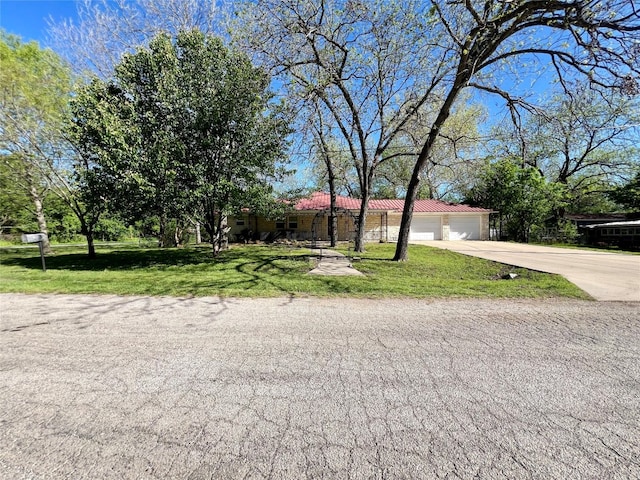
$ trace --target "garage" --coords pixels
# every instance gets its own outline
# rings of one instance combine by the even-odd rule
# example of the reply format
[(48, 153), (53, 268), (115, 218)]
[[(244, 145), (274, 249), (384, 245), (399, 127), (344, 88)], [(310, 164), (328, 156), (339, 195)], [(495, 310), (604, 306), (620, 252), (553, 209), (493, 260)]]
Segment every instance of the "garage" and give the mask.
[(426, 217), (414, 216), (411, 223), (409, 240), (442, 240), (442, 234), (441, 217)]
[(450, 240), (480, 240), (480, 216), (450, 216), (449, 222), (450, 228)]

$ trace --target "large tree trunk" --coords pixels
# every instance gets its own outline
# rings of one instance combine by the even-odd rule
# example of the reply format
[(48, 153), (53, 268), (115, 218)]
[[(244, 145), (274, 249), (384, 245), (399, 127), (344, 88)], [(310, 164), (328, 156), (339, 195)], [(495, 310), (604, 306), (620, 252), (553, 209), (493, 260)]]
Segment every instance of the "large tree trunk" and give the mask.
[(337, 196), (335, 186), (335, 175), (332, 167), (329, 161), (327, 164), (328, 176), (330, 195), (330, 213), (328, 229), (329, 230), (330, 244), (331, 247), (335, 247), (337, 243), (338, 226), (337, 219), (336, 205), (337, 201)]
[[(361, 203), (357, 227), (357, 230), (354, 249), (357, 252), (364, 252), (366, 225), (366, 220), (368, 213), (368, 209), (371, 192), (370, 191), (370, 187), (373, 183), (374, 169), (372, 166), (366, 175), (364, 172), (360, 178), (361, 199)], [(362, 163), (366, 164), (369, 162), (364, 162)]]
[(166, 233), (168, 220), (166, 215), (163, 211), (159, 217), (159, 233), (158, 246), (163, 249), (166, 245)]
[(335, 247), (337, 245), (338, 229), (338, 218), (336, 210), (336, 203), (335, 194), (331, 197), (330, 214), (329, 222), (328, 229), (329, 227), (330, 245), (331, 247)]
[(194, 222), (195, 234), (195, 241), (196, 245), (198, 245), (202, 243), (201, 232), (201, 227), (200, 222)]
[(174, 246), (178, 247), (181, 246), (181, 243), (183, 231), (182, 227), (180, 226), (178, 222), (176, 222), (176, 224), (174, 232), (174, 239), (173, 237), (174, 242)]
[[(98, 217), (92, 217), (88, 215), (84, 215), (79, 209), (73, 209), (76, 215), (80, 221), (80, 231), (84, 236), (87, 240), (87, 256), (90, 258), (96, 258), (96, 248), (94, 244), (93, 228), (98, 221)], [(87, 222), (87, 219), (93, 220), (91, 222)]]
[(368, 190), (365, 192), (361, 192), (363, 193), (361, 201), (361, 205), (358, 219), (356, 235), (355, 242), (354, 251), (359, 252), (364, 252), (366, 219), (368, 212), (369, 192)]
[(88, 257), (91, 258), (95, 258), (96, 256), (93, 233), (92, 229), (87, 231), (85, 235), (87, 241), (88, 253)]
[(470, 78), (469, 70), (464, 70), (460, 64), (456, 79), (435, 120), (423, 147), (416, 161), (408, 187), (403, 212), (395, 255), (393, 260), (398, 261), (406, 261), (408, 258), (408, 242), (413, 211), (419, 188), (421, 172), (425, 167), (430, 156), (432, 148), (439, 134), (441, 128), (450, 115), (451, 108), (455, 100)]
[(218, 215), (215, 221), (213, 230), (212, 239), (212, 248), (214, 257), (217, 257), (221, 251), (228, 248), (228, 234), (227, 215)]
[(88, 253), (88, 257), (92, 259), (96, 257), (95, 245), (94, 244), (94, 234), (93, 229), (96, 222), (97, 224), (97, 218), (94, 219), (93, 223), (87, 223), (86, 216), (82, 215), (79, 215), (76, 210), (76, 215), (81, 223), (81, 233), (85, 236), (87, 243)]
[(43, 251), (46, 253), (51, 253), (50, 243), (48, 236), (48, 230), (46, 220), (43, 209), (42, 200), (41, 196), (38, 191), (35, 185), (30, 181), (30, 195), (34, 204), (34, 210), (38, 225), (39, 232), (45, 234), (45, 239), (43, 242)]
[(417, 162), (407, 190), (407, 192), (400, 227), (394, 260), (397, 261), (405, 261), (408, 257), (408, 240), (410, 232), (410, 227), (412, 219), (413, 209), (418, 191), (420, 171), (416, 175), (416, 170), (420, 168)]

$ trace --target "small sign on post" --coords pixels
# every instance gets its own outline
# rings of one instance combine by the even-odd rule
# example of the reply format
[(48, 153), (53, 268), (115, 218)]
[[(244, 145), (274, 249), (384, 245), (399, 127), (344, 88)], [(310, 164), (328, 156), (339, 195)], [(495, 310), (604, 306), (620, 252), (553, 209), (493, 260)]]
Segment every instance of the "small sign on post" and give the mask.
[(45, 258), (43, 245), (47, 238), (46, 234), (42, 233), (36, 233), (34, 234), (22, 234), (21, 238), (23, 243), (38, 243), (41, 257), (42, 264), (42, 268), (43, 272), (46, 272)]

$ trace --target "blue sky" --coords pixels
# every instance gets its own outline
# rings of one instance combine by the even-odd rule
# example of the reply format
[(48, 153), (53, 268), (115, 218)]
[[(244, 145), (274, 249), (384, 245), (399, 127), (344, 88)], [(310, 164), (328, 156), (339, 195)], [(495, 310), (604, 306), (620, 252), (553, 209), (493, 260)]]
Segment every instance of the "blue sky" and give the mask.
[(35, 40), (42, 44), (46, 43), (47, 20), (50, 16), (57, 22), (65, 18), (76, 18), (76, 0), (0, 0), (0, 27), (10, 33), (18, 35), (25, 41)]

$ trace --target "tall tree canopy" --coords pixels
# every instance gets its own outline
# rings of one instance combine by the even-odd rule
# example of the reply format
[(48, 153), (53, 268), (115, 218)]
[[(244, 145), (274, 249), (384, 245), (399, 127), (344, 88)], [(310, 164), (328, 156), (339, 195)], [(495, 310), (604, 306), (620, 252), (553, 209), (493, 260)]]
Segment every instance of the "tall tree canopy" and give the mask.
[(631, 212), (640, 213), (640, 172), (638, 172), (630, 181), (613, 189), (609, 193), (610, 198)]
[(114, 79), (107, 82), (96, 79), (80, 92), (74, 103), (75, 130), (83, 156), (99, 165), (102, 179), (109, 185), (113, 202), (131, 217), (158, 215), (163, 239), (168, 219), (188, 215), (201, 218), (212, 239), (215, 254), (221, 248), (225, 235), (225, 216), (243, 207), (261, 208), (267, 206), (270, 190), (269, 180), (278, 174), (278, 168), (289, 131), (284, 111), (274, 103), (268, 90), (269, 78), (262, 70), (254, 67), (245, 55), (226, 48), (220, 39), (192, 30), (179, 33), (175, 39), (162, 33), (134, 54), (127, 54), (116, 68)]
[(640, 129), (640, 105), (637, 99), (611, 92), (604, 97), (583, 83), (572, 87), (570, 95), (554, 95), (534, 111), (522, 117), (521, 128), (516, 129), (513, 136), (503, 138), (497, 137), (502, 143), (505, 153), (519, 157), (523, 163), (540, 169), (548, 180), (568, 185), (573, 182), (573, 188), (579, 188), (597, 180), (604, 180), (610, 183), (631, 177), (638, 163), (638, 141)]
[(0, 36), (0, 151), (3, 155), (10, 154), (15, 163), (12, 172), (14, 186), (18, 186), (30, 196), (40, 232), (48, 233), (43, 207), (43, 199), (47, 190), (59, 179), (58, 174), (67, 158), (69, 147), (62, 135), (67, 103), (71, 89), (70, 73), (58, 56), (51, 50), (43, 49), (35, 42), (24, 43), (17, 37), (1, 31)]
[(376, 173), (381, 164), (392, 159), (386, 153), (414, 113), (422, 107), (432, 95), (439, 95), (438, 79), (443, 74), (428, 53), (440, 40), (422, 25), (429, 7), (421, 1), (400, 2), (381, 0), (368, 2), (329, 0), (267, 0), (259, 2), (240, 2), (238, 22), (233, 29), (242, 45), (254, 52), (256, 58), (279, 76), (287, 96), (302, 110), (307, 110), (306, 118), (315, 114), (324, 131), (340, 141), (339, 145), (349, 156), (357, 178), (357, 189), (362, 199), (355, 248), (360, 251), (364, 246), (364, 226)]
[(420, 174), (428, 163), (440, 131), (450, 115), (451, 108), (461, 92), (470, 87), (502, 96), (513, 109), (521, 102), (504, 87), (496, 86), (496, 74), (508, 75), (514, 68), (514, 61), (522, 69), (537, 68), (541, 60), (551, 62), (561, 84), (566, 86), (566, 79), (581, 75), (588, 78), (592, 86), (631, 93), (637, 93), (640, 70), (640, 57), (638, 53), (640, 34), (640, 14), (631, 1), (623, 0), (534, 1), (506, 2), (500, 0), (479, 2), (450, 2), (431, 0), (434, 15), (434, 27), (442, 37), (441, 45), (446, 64), (442, 85), (446, 93), (415, 163), (407, 194), (395, 259), (402, 260), (407, 258), (407, 246), (413, 207), (420, 181)]
[[(568, 197), (567, 210), (576, 213), (582, 208), (601, 208), (607, 205), (605, 194), (614, 185), (631, 178), (640, 164), (638, 143), (640, 128), (639, 104), (636, 98), (611, 92), (605, 96), (582, 83), (572, 87), (570, 95), (552, 95), (538, 108), (523, 115), (513, 129), (503, 128), (495, 132), (495, 155), (518, 158), (521, 165), (529, 165), (539, 170), (548, 182), (556, 182), (564, 186)], [(564, 208), (555, 213), (558, 222), (563, 218)]]
[(514, 72), (533, 73), (548, 64), (561, 83), (577, 75), (588, 78), (593, 86), (635, 93), (640, 65), (639, 45), (640, 15), (632, 2), (625, 0), (588, 0), (520, 1), (488, 0), (457, 1), (439, 0), (423, 1), (295, 0), (270, 0), (255, 2), (243, 1), (240, 17), (248, 28), (245, 42), (270, 67), (283, 74), (289, 92), (302, 99), (318, 97), (335, 122), (335, 130), (341, 133), (355, 163), (363, 196), (361, 219), (365, 216), (369, 190), (376, 171), (393, 139), (403, 130), (423, 105), (431, 105), (433, 114), (428, 117), (419, 153), (414, 159), (411, 177), (406, 189), (406, 199), (395, 259), (405, 260), (414, 203), (419, 192), (422, 173), (432, 160), (438, 139), (460, 94), (471, 87), (502, 97), (513, 110), (525, 103), (514, 91)]
[(549, 215), (563, 204), (565, 199), (563, 186), (554, 182), (547, 182), (537, 169), (529, 165), (521, 166), (518, 159), (503, 158), (497, 161), (486, 161), (485, 165), (480, 168), (478, 182), (467, 194), (466, 201), (495, 211), (492, 227), (499, 237), (528, 243), (533, 228), (541, 228)]
[(195, 28), (207, 33), (215, 33), (221, 1), (184, 0), (77, 0), (77, 21), (69, 19), (57, 22), (49, 21), (49, 42), (55, 50), (67, 60), (77, 74), (84, 75), (90, 73), (104, 79), (109, 78), (124, 53), (133, 53), (137, 47), (147, 44), (152, 38), (161, 33), (167, 33), (175, 37), (179, 32)]

